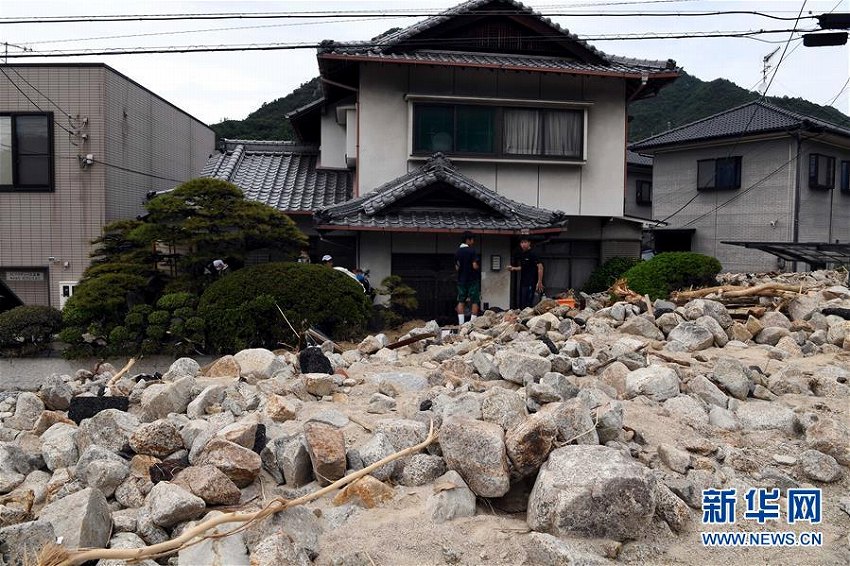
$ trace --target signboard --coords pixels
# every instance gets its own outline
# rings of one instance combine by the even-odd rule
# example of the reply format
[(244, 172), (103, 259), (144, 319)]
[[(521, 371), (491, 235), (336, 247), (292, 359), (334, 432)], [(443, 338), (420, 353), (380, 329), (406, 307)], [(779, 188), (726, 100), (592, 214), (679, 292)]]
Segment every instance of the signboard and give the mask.
[(44, 282), (44, 272), (36, 271), (6, 271), (6, 281), (27, 282)]

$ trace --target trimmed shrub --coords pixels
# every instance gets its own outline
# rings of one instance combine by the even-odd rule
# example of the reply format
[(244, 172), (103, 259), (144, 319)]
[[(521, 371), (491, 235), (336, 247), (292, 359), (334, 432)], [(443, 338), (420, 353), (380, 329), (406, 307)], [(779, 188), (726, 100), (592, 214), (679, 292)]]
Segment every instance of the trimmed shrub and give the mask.
[(381, 287), (376, 290), (377, 294), (390, 297), (387, 305), (377, 305), (373, 306), (369, 324), (370, 330), (375, 331), (396, 328), (402, 325), (404, 321), (409, 320), (418, 307), (418, 300), (416, 296), (416, 290), (404, 283), (400, 276), (392, 275), (385, 278), (381, 283)]
[(613, 257), (598, 267), (592, 272), (583, 289), (584, 293), (597, 293), (606, 291), (630, 269), (642, 261), (638, 258), (622, 257)]
[(62, 315), (57, 309), (45, 306), (23, 305), (9, 310), (0, 314), (0, 350), (7, 350), (10, 355), (21, 355), (30, 353), (38, 350), (46, 343), (60, 330), (62, 323)]
[(278, 305), (299, 334), (313, 325), (337, 339), (353, 338), (362, 334), (369, 316), (370, 302), (361, 285), (341, 272), (320, 265), (291, 263), (269, 263), (245, 268), (225, 276), (208, 287), (201, 298), (197, 312), (206, 320), (208, 343), (211, 349), (221, 353), (233, 352), (248, 347), (278, 348), (280, 344), (298, 341), (278, 310)]
[(691, 252), (666, 252), (658, 255), (647, 261), (639, 263), (627, 271), (624, 275), (630, 289), (641, 294), (648, 294), (652, 299), (667, 298), (671, 291), (692, 287), (706, 286), (716, 284), (716, 275), (721, 271), (721, 264), (716, 258)]

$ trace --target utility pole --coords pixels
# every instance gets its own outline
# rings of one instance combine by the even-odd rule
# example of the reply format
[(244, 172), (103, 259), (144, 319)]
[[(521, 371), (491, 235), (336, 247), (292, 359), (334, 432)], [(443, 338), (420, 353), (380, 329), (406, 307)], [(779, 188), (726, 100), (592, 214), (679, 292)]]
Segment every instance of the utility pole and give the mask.
[(18, 45), (6, 42), (3, 42), (4, 48), (4, 63), (8, 63), (8, 51), (10, 46), (21, 50), (25, 52), (28, 51), (32, 51), (31, 49), (25, 46)]

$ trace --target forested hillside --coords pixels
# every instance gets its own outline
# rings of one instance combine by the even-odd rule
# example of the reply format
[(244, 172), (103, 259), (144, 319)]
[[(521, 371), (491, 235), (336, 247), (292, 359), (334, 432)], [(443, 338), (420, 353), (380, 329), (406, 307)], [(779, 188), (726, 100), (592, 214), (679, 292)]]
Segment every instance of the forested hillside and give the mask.
[[(633, 117), (630, 128), (630, 141), (635, 141), (757, 99), (759, 94), (740, 87), (725, 79), (718, 79), (707, 82), (683, 73), (681, 77), (660, 92), (657, 97), (641, 100), (631, 105), (630, 113)], [(320, 80), (316, 77), (284, 97), (263, 105), (244, 120), (227, 120), (211, 126), (219, 137), (234, 139), (289, 140), (295, 138), (292, 129), (285, 115), (321, 96)], [(841, 125), (850, 126), (850, 118), (833, 108), (822, 106), (800, 98), (776, 97), (766, 97), (769, 102), (796, 112), (812, 116)]]

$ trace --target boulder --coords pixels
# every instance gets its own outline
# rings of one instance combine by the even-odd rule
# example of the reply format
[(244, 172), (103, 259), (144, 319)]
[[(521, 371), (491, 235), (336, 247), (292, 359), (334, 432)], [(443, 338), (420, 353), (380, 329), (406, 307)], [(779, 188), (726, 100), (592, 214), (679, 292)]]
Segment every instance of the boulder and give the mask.
[(693, 397), (686, 395), (680, 395), (667, 399), (664, 403), (664, 408), (673, 415), (680, 421), (695, 427), (703, 426), (709, 423), (708, 415), (702, 403)]
[(241, 369), (239, 364), (235, 357), (231, 355), (225, 355), (212, 363), (204, 372), (205, 376), (213, 378), (232, 378), (236, 381), (241, 375)]
[(668, 335), (668, 340), (681, 343), (687, 351), (693, 352), (705, 349), (711, 347), (714, 342), (714, 336), (710, 331), (694, 322), (683, 322), (671, 330)]
[(727, 333), (719, 323), (713, 318), (709, 316), (703, 316), (693, 321), (698, 325), (706, 329), (711, 332), (714, 338), (714, 345), (721, 348), (727, 344), (729, 340)]
[(267, 398), (265, 409), (266, 414), (274, 421), (279, 422), (283, 422), (295, 419), (303, 404), (300, 400), (289, 397), (284, 397), (270, 393)]
[(832, 456), (839, 463), (844, 466), (850, 466), (850, 444), (847, 440), (850, 436), (850, 429), (843, 421), (821, 415), (818, 420), (806, 428), (805, 435), (805, 440), (808, 447)]
[(427, 454), (417, 454), (410, 457), (404, 466), (400, 476), (400, 484), (406, 486), (419, 486), (428, 484), (434, 482), (437, 478), (446, 473), (447, 467), (443, 458), (439, 456)]
[(664, 340), (664, 334), (655, 324), (652, 320), (643, 316), (636, 316), (629, 319), (617, 329), (622, 333), (643, 337), (653, 340)]
[(179, 523), (194, 519), (203, 513), (206, 507), (204, 500), (181, 487), (169, 482), (160, 482), (153, 486), (146, 498), (145, 506), (148, 511), (153, 522), (163, 528), (169, 528)]
[[(388, 456), (393, 454), (395, 451), (394, 447), (383, 433), (376, 433), (365, 443), (358, 448), (358, 451), (364, 467), (369, 466)], [(396, 472), (397, 466), (400, 462), (396, 460), (372, 471), (371, 475), (380, 481), (385, 481), (390, 479)]]
[(663, 401), (679, 394), (679, 379), (676, 371), (666, 366), (652, 365), (645, 368), (640, 368), (629, 373), (626, 377), (626, 397), (631, 398), (641, 395), (645, 395), (657, 401)]
[(493, 361), (492, 356), (478, 350), (472, 357), (473, 366), (483, 381), (484, 380), (495, 380), (502, 379), (498, 369)]
[(322, 351), (320, 347), (309, 347), (300, 351), (298, 356), (300, 369), (302, 374), (320, 373), (327, 374), (333, 373), (333, 368), (330, 361)]
[(211, 465), (216, 467), (226, 475), (235, 484), (241, 488), (248, 486), (256, 479), (261, 470), (262, 463), (259, 455), (247, 448), (221, 438), (214, 438), (208, 442), (194, 462), (196, 466)]
[(15, 411), (13, 415), (5, 419), (3, 426), (9, 428), (22, 431), (27, 431), (32, 430), (42, 413), (45, 409), (45, 405), (39, 397), (33, 393), (24, 391), (18, 394), (15, 406)]
[(567, 541), (546, 533), (531, 532), (525, 540), (524, 544), (528, 561), (532, 564), (559, 566), (602, 566), (610, 562), (599, 556), (595, 556), (575, 548)]
[(172, 483), (190, 492), (201, 499), (208, 505), (235, 505), (239, 503), (241, 496), (241, 491), (226, 475), (213, 465), (206, 465), (202, 466), (191, 466), (179, 472), (174, 478)]
[(452, 469), (437, 479), (434, 486), (434, 492), (428, 499), (426, 503), (426, 509), (432, 521), (439, 523), (450, 521), (456, 518), (474, 516), (476, 509), (476, 496), (468, 487), (460, 475)]
[(96, 445), (91, 445), (82, 453), (73, 473), (86, 486), (100, 490), (107, 497), (113, 496), (118, 486), (122, 483), (129, 473), (129, 466), (126, 460), (104, 448)]
[(208, 410), (214, 406), (220, 404), (223, 400), (227, 386), (220, 384), (214, 384), (208, 386), (202, 390), (200, 394), (187, 405), (186, 412), (187, 416), (191, 419), (197, 419), (206, 415)]
[(670, 469), (681, 474), (686, 474), (691, 465), (691, 458), (688, 452), (667, 444), (661, 444), (658, 448), (658, 454), (661, 461)]
[(444, 422), (440, 430), (440, 443), (448, 468), (458, 472), (477, 495), (484, 497), (499, 497), (508, 492), (510, 486), (509, 471), (504, 439), (504, 430), (498, 424), (457, 417), (451, 417)]
[(142, 392), (140, 417), (143, 422), (149, 422), (159, 419), (163, 419), (172, 413), (185, 413), (189, 403), (192, 399), (192, 390), (194, 386), (194, 377), (184, 376), (171, 383), (157, 383), (149, 386)]
[(756, 343), (774, 346), (779, 342), (781, 338), (786, 337), (791, 335), (790, 330), (782, 327), (764, 327), (755, 337)]
[(292, 436), (285, 436), (274, 439), (263, 449), (261, 456), (265, 469), (274, 476), (279, 483), (286, 483), (288, 487), (298, 488), (314, 480), (312, 464), (307, 448), (303, 433)]
[(52, 524), (48, 521), (39, 518), (39, 520), (21, 523), (0, 528), (0, 562), (8, 566), (26, 566), (34, 563), (33, 560), (45, 545), (56, 542), (56, 535)]
[(551, 370), (551, 361), (537, 355), (520, 352), (508, 349), (500, 349), (497, 353), (495, 359), (501, 375), (503, 379), (523, 385), (525, 376), (529, 375), (536, 380), (539, 380), (543, 375)]
[(255, 384), (260, 381), (272, 378), (279, 371), (285, 370), (288, 366), (285, 360), (281, 357), (266, 349), (260, 348), (242, 350), (233, 356), (239, 365), (241, 377), (245, 379), (249, 384)]
[(40, 387), (39, 395), (45, 406), (48, 410), (65, 411), (69, 409), (71, 400), (73, 397), (73, 389), (59, 376), (54, 374), (47, 377)]
[(163, 382), (173, 382), (185, 377), (196, 377), (200, 372), (200, 366), (194, 359), (186, 357), (176, 359), (162, 377)]
[(531, 530), (557, 535), (578, 533), (590, 536), (620, 539), (634, 538), (650, 524), (656, 507), (655, 480), (649, 469), (620, 451), (602, 446), (577, 445), (558, 448), (551, 453), (549, 459), (541, 468), (529, 498), (527, 518)]
[(795, 435), (800, 425), (795, 414), (790, 408), (773, 402), (751, 400), (740, 404), (736, 411), (737, 416), (743, 430), (757, 431), (762, 430), (779, 430), (789, 435)]
[(506, 452), (511, 464), (512, 477), (519, 479), (535, 474), (554, 447), (558, 432), (555, 420), (550, 414), (536, 413), (527, 418), (517, 426), (507, 431), (505, 439)]
[(390, 500), (394, 497), (395, 493), (394, 489), (386, 484), (369, 475), (367, 475), (350, 484), (340, 491), (332, 500), (334, 505), (344, 505), (348, 503), (354, 503), (367, 509), (377, 507)]
[(312, 465), (314, 474), (321, 486), (329, 485), (344, 476), (346, 467), (346, 454), (344, 438), (342, 431), (328, 424), (315, 422), (308, 422), (304, 427), (306, 446)]
[(562, 443), (591, 444), (599, 444), (599, 439), (590, 410), (584, 402), (578, 399), (571, 399), (564, 402), (546, 404), (538, 414), (548, 415), (552, 417), (557, 429), (557, 442)]
[(134, 431), (129, 440), (130, 447), (138, 454), (149, 455), (162, 458), (184, 447), (182, 437), (174, 424), (167, 420), (161, 419), (142, 425)]
[[(250, 566), (251, 560), (244, 539), (244, 532), (238, 532), (231, 535), (205, 539), (196, 544), (180, 550), (178, 554), (177, 566)], [(227, 524), (221, 524), (210, 530), (210, 534), (224, 534), (233, 530), (233, 525)], [(204, 516), (201, 521), (213, 519), (222, 515), (221, 511), (211, 511)], [(194, 526), (195, 522), (188, 526)]]
[(56, 537), (62, 537), (64, 545), (69, 548), (89, 547), (94, 548), (103, 548), (107, 545), (112, 526), (111, 514), (105, 496), (98, 489), (87, 488), (54, 501), (42, 509), (39, 515), (39, 520), (49, 522), (52, 526)]
[(77, 427), (69, 424), (60, 422), (53, 425), (41, 435), (42, 447), (42, 454), (46, 467), (51, 471), (72, 466), (78, 461), (79, 453), (75, 441), (75, 437), (77, 433)]
[(715, 360), (714, 369), (714, 375), (715, 379), (725, 390), (731, 396), (742, 400), (746, 399), (751, 387), (751, 381), (747, 368), (737, 359), (729, 357), (720, 357)]
[(104, 447), (113, 452), (126, 451), (130, 449), (129, 442), (130, 436), (140, 425), (138, 418), (133, 415), (117, 409), (105, 409), (92, 417), (81, 422), (75, 440), (80, 453), (92, 444)]

